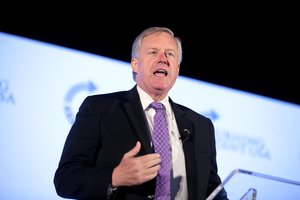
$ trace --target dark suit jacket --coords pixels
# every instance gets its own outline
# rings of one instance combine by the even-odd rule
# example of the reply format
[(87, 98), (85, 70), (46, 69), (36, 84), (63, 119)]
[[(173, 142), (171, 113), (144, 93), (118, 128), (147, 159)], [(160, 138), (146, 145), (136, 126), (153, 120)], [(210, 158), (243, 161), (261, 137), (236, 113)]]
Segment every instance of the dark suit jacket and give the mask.
[[(139, 155), (149, 154), (153, 152), (150, 143), (149, 131), (143, 110), (137, 90), (136, 86), (129, 91), (125, 91), (108, 94), (90, 96), (85, 99), (77, 113), (75, 122), (72, 127), (66, 140), (60, 162), (54, 178), (54, 182), (57, 193), (60, 197), (79, 199), (106, 199), (108, 186), (111, 181), (112, 171), (120, 162), (124, 154), (133, 148), (138, 140), (142, 145)], [(214, 129), (211, 120), (181, 105), (175, 103), (170, 100), (171, 105), (174, 112), (180, 133), (185, 129), (190, 130), (190, 136), (183, 144), (187, 174), (188, 194), (190, 200), (204, 200), (220, 183), (220, 179), (217, 173), (216, 155)], [(138, 186), (126, 187), (121, 187), (116, 190), (111, 197), (113, 199), (141, 200), (153, 196), (155, 187), (155, 178), (153, 180)]]

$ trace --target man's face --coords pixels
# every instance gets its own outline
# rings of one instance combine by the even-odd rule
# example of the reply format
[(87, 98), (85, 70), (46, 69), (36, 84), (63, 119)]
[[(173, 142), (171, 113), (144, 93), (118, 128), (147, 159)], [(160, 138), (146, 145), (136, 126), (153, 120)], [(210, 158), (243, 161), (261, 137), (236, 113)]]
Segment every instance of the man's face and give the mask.
[(161, 33), (156, 33), (145, 37), (142, 41), (142, 43), (138, 58), (132, 59), (131, 64), (133, 70), (136, 74), (136, 81), (139, 86), (151, 96), (160, 96), (163, 98), (166, 96), (174, 84), (179, 74), (179, 66), (177, 46), (176, 40), (170, 34), (163, 32)]

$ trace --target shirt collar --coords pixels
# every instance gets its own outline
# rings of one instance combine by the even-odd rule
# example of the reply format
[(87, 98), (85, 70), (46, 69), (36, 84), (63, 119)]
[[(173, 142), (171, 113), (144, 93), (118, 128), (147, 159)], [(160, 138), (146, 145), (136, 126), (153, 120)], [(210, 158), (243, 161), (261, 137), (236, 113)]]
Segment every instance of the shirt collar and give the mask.
[[(144, 110), (146, 110), (150, 104), (154, 101), (150, 96), (149, 94), (148, 94), (142, 89), (137, 85), (137, 90), (140, 97), (143, 109)], [(170, 114), (171, 108), (169, 101), (169, 96), (167, 95), (164, 99), (160, 101), (165, 107), (168, 114)]]

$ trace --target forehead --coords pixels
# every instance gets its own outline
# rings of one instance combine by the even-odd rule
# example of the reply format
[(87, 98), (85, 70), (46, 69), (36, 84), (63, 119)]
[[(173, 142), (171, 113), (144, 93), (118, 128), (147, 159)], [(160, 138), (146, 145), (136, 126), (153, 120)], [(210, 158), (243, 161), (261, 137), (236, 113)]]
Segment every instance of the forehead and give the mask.
[(161, 33), (155, 33), (148, 35), (147, 36), (143, 38), (142, 43), (142, 49), (144, 45), (145, 48), (159, 48), (163, 47), (165, 48), (172, 49), (176, 50), (177, 46), (177, 45), (176, 41), (174, 37), (168, 33), (164, 32), (159, 32)]

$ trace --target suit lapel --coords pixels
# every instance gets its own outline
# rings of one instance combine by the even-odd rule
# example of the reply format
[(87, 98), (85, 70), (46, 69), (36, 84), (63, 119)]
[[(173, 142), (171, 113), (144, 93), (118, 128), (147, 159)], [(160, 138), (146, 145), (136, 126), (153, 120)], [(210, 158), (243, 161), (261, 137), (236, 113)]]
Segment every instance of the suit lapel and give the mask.
[(188, 191), (189, 199), (194, 199), (193, 195), (193, 191), (197, 191), (197, 188), (195, 188), (196, 184), (195, 185), (196, 181), (194, 173), (195, 169), (195, 155), (194, 151), (195, 151), (193, 139), (194, 130), (193, 129), (193, 124), (186, 114), (186, 112), (180, 107), (176, 104), (170, 99), (170, 102), (175, 115), (176, 121), (179, 131), (181, 138), (185, 137), (184, 134), (185, 131), (189, 131), (190, 134), (188, 139), (186, 139), (183, 143), (183, 149), (185, 157), (186, 169), (187, 177)]
[(141, 143), (143, 148), (144, 148), (146, 153), (152, 153), (153, 151), (151, 145), (149, 128), (148, 128), (146, 120), (137, 90), (135, 85), (135, 87), (129, 91), (126, 97), (129, 101), (124, 102), (124, 108), (128, 114), (131, 123), (136, 131), (137, 136)]

